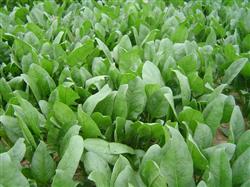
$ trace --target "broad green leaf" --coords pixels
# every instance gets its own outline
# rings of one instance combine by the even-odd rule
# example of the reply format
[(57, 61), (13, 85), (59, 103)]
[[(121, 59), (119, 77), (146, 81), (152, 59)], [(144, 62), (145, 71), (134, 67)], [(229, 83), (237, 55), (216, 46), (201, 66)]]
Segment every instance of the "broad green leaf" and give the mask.
[(193, 137), (198, 146), (202, 149), (206, 148), (210, 146), (211, 146), (213, 138), (213, 135), (211, 130), (206, 124), (198, 123), (197, 127), (196, 128), (194, 133), (194, 137)]
[(31, 89), (37, 101), (40, 101), (42, 97), (42, 96), (39, 90), (38, 86), (35, 81), (35, 80), (31, 78), (27, 75), (26, 74), (22, 74), (21, 76), (26, 83)]
[(188, 80), (186, 76), (181, 73), (181, 72), (177, 70), (173, 70), (175, 73), (179, 82), (180, 87), (181, 91), (182, 103), (184, 107), (186, 105), (189, 104), (191, 97), (191, 92)]
[(229, 160), (231, 160), (235, 152), (236, 145), (231, 143), (223, 143), (210, 147), (209, 147), (203, 150), (203, 154), (204, 153), (206, 157), (212, 157), (212, 156), (215, 151), (220, 149), (225, 150), (225, 154), (226, 153)]
[[(33, 86), (32, 92), (33, 90), (33, 93), (35, 89), (35, 95), (38, 87), (40, 93), (42, 97), (42, 98), (46, 98), (50, 93), (50, 92), (54, 90), (56, 86), (54, 81), (50, 76), (47, 71), (40, 66), (36, 64), (32, 63), (30, 67), (28, 72), (28, 76), (30, 81), (28, 81), (28, 82), (32, 89)], [(34, 84), (38, 85), (37, 86), (37, 88), (35, 88)], [(32, 81), (32, 85), (31, 83)]]
[(229, 122), (232, 115), (232, 113), (236, 104), (235, 101), (235, 100), (233, 96), (228, 96), (225, 101), (224, 104), (224, 108), (222, 122), (226, 122), (225, 123)]
[(213, 178), (209, 178), (206, 180), (207, 184), (207, 186), (228, 186), (232, 186), (232, 170), (230, 164), (229, 159), (224, 149), (218, 149), (214, 151), (210, 157), (209, 162), (209, 167), (207, 171), (208, 172), (213, 176)]
[(19, 128), (18, 120), (16, 118), (9, 116), (5, 115), (1, 115), (0, 118), (0, 122), (2, 123), (4, 131), (5, 131), (9, 139), (14, 143), (18, 140), (18, 138), (22, 137), (22, 132), (20, 126)]
[(233, 183), (235, 186), (239, 186), (245, 182), (250, 179), (250, 148), (248, 148), (235, 160), (232, 166), (233, 176)]
[(17, 166), (21, 165), (20, 164), (20, 163), (24, 157), (26, 151), (26, 147), (24, 143), (24, 139), (23, 138), (19, 138), (15, 143), (13, 147), (7, 152), (9, 155), (12, 161)]
[(62, 38), (64, 34), (64, 32), (62, 31), (60, 31), (55, 38), (53, 42), (53, 44), (59, 44), (60, 43)]
[(69, 129), (65, 135), (62, 139), (60, 145), (60, 155), (62, 155), (66, 152), (65, 151), (67, 148), (70, 141), (70, 138), (75, 135), (78, 135), (81, 127), (77, 125), (73, 125), (73, 126), (69, 128)]
[(71, 127), (75, 122), (76, 124), (76, 117), (75, 113), (71, 110), (71, 108), (65, 104), (61, 102), (56, 101), (53, 106), (54, 115), (57, 120), (61, 123), (62, 127), (67, 128), (62, 130), (67, 131), (69, 127)]
[(56, 165), (49, 153), (47, 146), (44, 142), (41, 141), (36, 150), (33, 156), (31, 164), (31, 171), (32, 175), (35, 179), (43, 184), (46, 184), (51, 179), (55, 172)]
[(229, 139), (233, 142), (237, 142), (240, 137), (244, 132), (245, 130), (245, 126), (244, 119), (243, 117), (240, 109), (239, 106), (235, 106), (232, 113), (229, 124), (230, 126), (230, 132)]
[(83, 140), (80, 136), (76, 135), (71, 137), (69, 144), (63, 156), (58, 165), (56, 170), (56, 174), (53, 179), (52, 187), (58, 187), (64, 183), (61, 182), (66, 182), (65, 185), (68, 183), (69, 185), (70, 183), (69, 187), (74, 186), (75, 186), (75, 184), (72, 180), (77, 168), (81, 157), (83, 152)]
[(113, 63), (113, 59), (110, 51), (106, 45), (106, 44), (101, 41), (100, 39), (96, 38), (95, 39), (97, 42), (99, 47), (104, 53), (109, 61), (109, 63)]
[(79, 99), (79, 95), (72, 89), (68, 87), (63, 87), (65, 86), (61, 85), (57, 88), (57, 93), (58, 101), (59, 101), (69, 106), (75, 104), (75, 100), (78, 99)]
[(128, 109), (126, 97), (127, 92), (128, 88), (128, 85), (126, 84), (124, 85), (120, 85), (120, 86), (117, 93), (115, 97), (113, 109), (113, 116), (115, 117), (119, 117), (117, 116), (125, 118), (127, 117)]
[(236, 150), (236, 157), (240, 156), (245, 151), (249, 148), (247, 147), (250, 147), (250, 130), (248, 130), (244, 132), (240, 137), (237, 143)]
[(88, 173), (90, 173), (94, 171), (99, 171), (105, 175), (106, 175), (107, 179), (108, 180), (111, 174), (111, 172), (108, 163), (101, 157), (97, 154), (93, 152), (87, 152), (83, 155), (83, 159), (85, 170)]
[(28, 143), (34, 148), (38, 147), (37, 146), (34, 138), (32, 134), (29, 129), (25, 123), (22, 119), (18, 117), (18, 122), (19, 126), (22, 131), (23, 136)]
[(204, 122), (203, 116), (201, 112), (193, 109), (194, 108), (188, 107), (184, 107), (183, 111), (180, 112), (178, 116), (179, 121), (183, 121), (187, 122), (188, 125), (191, 130), (194, 131), (197, 125), (197, 122), (201, 122), (200, 123)]
[(88, 114), (83, 111), (81, 106), (79, 104), (77, 113), (79, 124), (81, 125), (82, 129), (82, 134), (84, 138), (95, 138), (102, 135), (98, 126), (95, 122)]
[(244, 58), (241, 58), (237, 60), (232, 63), (226, 70), (222, 81), (224, 82), (222, 83), (230, 84), (237, 75), (238, 75), (245, 65), (247, 63), (248, 59)]
[(120, 155), (115, 164), (113, 169), (111, 177), (110, 182), (111, 187), (115, 186), (114, 185), (114, 183), (117, 178), (119, 174), (126, 166), (130, 166), (130, 164), (126, 157), (125, 157), (121, 155)]
[(70, 53), (67, 58), (67, 63), (71, 66), (77, 65), (78, 63), (82, 64), (88, 55), (89, 55), (93, 52), (94, 48), (94, 44), (92, 40), (89, 40), (85, 42), (82, 46), (75, 49), (71, 52)]
[(88, 178), (93, 181), (94, 181), (97, 186), (109, 187), (111, 172), (108, 164), (103, 158), (99, 156), (95, 153), (91, 152), (86, 152), (88, 153), (84, 154), (83, 159), (84, 163), (85, 171), (90, 174)]
[(172, 36), (171, 37), (172, 41), (177, 42), (183, 42), (187, 39), (188, 35), (188, 30), (184, 25), (180, 25), (180, 26), (176, 28)]
[(114, 101), (116, 96), (117, 91), (116, 93), (116, 91), (112, 91), (107, 97), (98, 103), (95, 109), (95, 112), (99, 112), (103, 114), (104, 115), (108, 116), (112, 116), (113, 110)]
[(1, 94), (3, 98), (7, 103), (12, 96), (12, 92), (11, 88), (5, 79), (2, 77), (0, 80), (0, 96)]
[(96, 152), (94, 153), (112, 154), (121, 154), (125, 153), (134, 154), (134, 149), (124, 144), (119, 143), (111, 142), (110, 143), (106, 141), (101, 139), (90, 138), (85, 140), (84, 141), (84, 147), (89, 151)]
[(136, 119), (143, 111), (146, 104), (146, 96), (144, 84), (142, 80), (138, 77), (135, 78), (135, 79), (129, 82), (128, 86), (127, 95), (128, 113), (128, 118), (131, 119)]
[(157, 66), (151, 62), (150, 61), (146, 61), (143, 66), (142, 73), (142, 78), (146, 85), (147, 84), (158, 84), (162, 86), (164, 85), (164, 83), (162, 79), (161, 74)]
[(188, 74), (188, 78), (190, 85), (191, 90), (196, 93), (199, 94), (203, 94), (205, 89), (204, 85), (204, 81), (200, 78), (197, 71), (195, 72), (193, 72)]
[(162, 157), (162, 151), (161, 147), (157, 144), (153, 144), (155, 145), (150, 146), (144, 155), (141, 162), (141, 167), (144, 167), (144, 163), (145, 165), (147, 161), (152, 160), (158, 164), (156, 165), (159, 165)]
[(177, 113), (175, 109), (174, 101), (172, 92), (170, 93), (168, 93), (164, 94), (164, 95), (168, 102), (171, 107), (172, 111), (173, 112), (176, 119), (177, 119)]
[(216, 34), (213, 28), (210, 28), (210, 32), (206, 40), (206, 44), (211, 45), (215, 45), (217, 41)]
[(160, 186), (163, 187), (167, 187), (167, 179), (161, 174), (159, 166), (154, 162), (154, 161), (151, 160), (147, 161), (141, 171), (141, 174), (144, 180), (147, 185), (147, 186), (156, 187)]
[(118, 61), (119, 67), (119, 71), (120, 69), (121, 73), (137, 72), (138, 69), (142, 63), (139, 53), (139, 50), (135, 48), (127, 52), (122, 53), (119, 57), (119, 63)]
[(126, 166), (119, 174), (116, 179), (114, 183), (114, 187), (130, 187), (130, 183), (131, 184), (134, 186), (133, 184), (135, 183), (135, 173), (131, 167), (132, 166)]
[(20, 61), (22, 57), (27, 54), (31, 52), (32, 52), (33, 49), (31, 45), (30, 45), (24, 41), (16, 38), (14, 42), (14, 49), (16, 57), (17, 57)]
[(215, 134), (216, 129), (220, 126), (221, 118), (222, 120), (223, 114), (224, 104), (225, 98), (221, 96), (216, 97), (214, 100), (209, 103), (203, 111), (203, 115), (205, 120), (205, 122), (211, 129), (213, 134)]
[(208, 160), (206, 158), (202, 153), (198, 146), (195, 142), (190, 134), (189, 133), (187, 138), (186, 142), (187, 140), (187, 145), (190, 153), (192, 157), (194, 165), (194, 167), (201, 170), (205, 170), (208, 164)]
[(169, 110), (169, 105), (167, 100), (165, 96), (164, 97), (164, 93), (163, 89), (159, 89), (152, 93), (148, 98), (147, 103), (147, 107), (146, 105), (147, 110), (150, 114), (153, 117), (160, 118), (167, 115), (167, 113)]
[(177, 64), (183, 69), (186, 74), (193, 72), (195, 72), (197, 68), (197, 63), (194, 55), (187, 55), (189, 56), (185, 56), (181, 58), (181, 59), (177, 61)]
[(89, 97), (87, 99), (84, 103), (83, 106), (83, 111), (90, 115), (91, 114), (92, 114), (97, 104), (108, 96), (111, 92), (112, 91), (108, 85), (106, 84), (100, 91), (93, 95), (92, 95)]
[(24, 99), (18, 96), (18, 101), (20, 104), (21, 108), (17, 107), (14, 107), (16, 115), (19, 117), (23, 119), (23, 120), (27, 125), (34, 133), (35, 135), (39, 136), (40, 134), (40, 127), (43, 127), (45, 123), (45, 119), (43, 115), (38, 112), (38, 111), (31, 103)]
[(7, 153), (4, 153), (0, 154), (0, 180), (0, 185), (4, 187), (12, 187), (17, 186), (28, 187), (30, 186), (27, 179), (24, 176), (12, 160), (9, 154)]
[(183, 138), (179, 132), (175, 129), (171, 127), (168, 127), (169, 130), (171, 134), (171, 137), (168, 143), (167, 141), (163, 148), (163, 156), (160, 164), (160, 168), (163, 175), (167, 178), (167, 182), (169, 186), (194, 186), (193, 173), (193, 162), (187, 146)]

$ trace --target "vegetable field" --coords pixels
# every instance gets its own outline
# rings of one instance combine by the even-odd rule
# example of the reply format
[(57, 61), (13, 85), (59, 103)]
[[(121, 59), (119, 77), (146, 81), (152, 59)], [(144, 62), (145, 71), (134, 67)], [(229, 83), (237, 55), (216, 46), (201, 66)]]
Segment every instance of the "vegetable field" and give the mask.
[(0, 0), (0, 187), (146, 187), (250, 187), (250, 181), (250, 93), (250, 3), (246, 0), (102, 0), (28, 1)]

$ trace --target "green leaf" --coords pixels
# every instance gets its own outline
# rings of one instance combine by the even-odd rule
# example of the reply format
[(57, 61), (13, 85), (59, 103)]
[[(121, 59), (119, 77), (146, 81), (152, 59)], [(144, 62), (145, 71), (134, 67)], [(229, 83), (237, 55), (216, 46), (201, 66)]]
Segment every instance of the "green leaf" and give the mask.
[(165, 96), (164, 95), (164, 91), (163, 89), (159, 89), (151, 94), (148, 98), (147, 103), (147, 107), (146, 105), (147, 110), (151, 116), (156, 118), (160, 118), (167, 115), (167, 111), (169, 110), (169, 105), (167, 100)]
[(244, 132), (240, 137), (237, 143), (236, 150), (236, 157), (240, 156), (245, 151), (250, 147), (250, 130), (248, 130)]
[(241, 58), (237, 60), (232, 63), (226, 70), (222, 81), (224, 82), (222, 83), (230, 84), (233, 80), (240, 72), (243, 68), (247, 62), (249, 60), (246, 58)]
[(134, 150), (130, 147), (124, 144), (111, 142), (110, 143), (106, 141), (101, 139), (90, 138), (85, 140), (84, 141), (84, 147), (89, 151), (96, 152), (94, 153), (112, 154), (122, 154), (124, 153), (135, 154)]
[(41, 99), (41, 97), (42, 97), (37, 84), (36, 84), (35, 80), (31, 78), (27, 75), (26, 74), (22, 74), (21, 76), (27, 85), (29, 86), (33, 93), (38, 103)]
[(28, 143), (34, 148), (38, 147), (37, 146), (34, 138), (32, 134), (29, 129), (25, 123), (22, 119), (18, 117), (18, 123), (21, 130), (22, 130), (23, 136)]
[(98, 154), (92, 152), (88, 152), (83, 156), (85, 171), (91, 174), (87, 177), (91, 180), (94, 181), (97, 186), (109, 187), (111, 172), (108, 164), (102, 157), (98, 156)]
[(47, 146), (44, 142), (41, 141), (36, 150), (33, 156), (31, 164), (31, 171), (32, 175), (35, 179), (43, 184), (46, 184), (51, 179), (55, 172), (56, 165), (49, 153)]
[(230, 126), (230, 132), (229, 139), (233, 142), (237, 142), (240, 137), (244, 132), (245, 130), (245, 126), (244, 119), (243, 117), (240, 109), (239, 106), (235, 106), (232, 113), (229, 124)]
[(63, 87), (65, 86), (61, 85), (57, 87), (57, 93), (58, 101), (59, 101), (69, 106), (75, 104), (75, 100), (79, 99), (79, 95), (72, 89), (68, 87)]
[(196, 128), (194, 133), (194, 137), (193, 137), (198, 146), (202, 149), (206, 148), (210, 146), (211, 146), (213, 139), (213, 135), (211, 130), (207, 125), (200, 123), (199, 122)]
[(205, 171), (210, 173), (208, 174), (214, 176), (212, 177), (208, 177), (206, 180), (208, 186), (232, 186), (232, 170), (230, 164), (229, 159), (224, 149), (218, 149), (214, 151), (210, 157), (209, 163), (209, 167), (207, 171)]
[(26, 147), (24, 143), (24, 139), (23, 138), (19, 138), (15, 143), (13, 147), (7, 152), (9, 155), (12, 161), (13, 161), (16, 166), (20, 166), (20, 162), (21, 162), (24, 156), (26, 151)]
[[(38, 89), (40, 93), (42, 98), (47, 98), (47, 97), (50, 93), (50, 92), (54, 90), (56, 86), (54, 81), (50, 76), (47, 71), (40, 66), (36, 64), (32, 63), (29, 69), (28, 74), (28, 78), (29, 76), (28, 82), (31, 87), (33, 92), (35, 91), (35, 95), (37, 93), (37, 89)], [(36, 84), (36, 86), (33, 85)], [(34, 87), (38, 86), (37, 87), (37, 88)], [(36, 96), (38, 97), (37, 99), (40, 97)]]
[(146, 61), (143, 66), (142, 73), (142, 78), (146, 85), (147, 84), (158, 84), (163, 87), (164, 83), (162, 79), (161, 74), (157, 66), (151, 62), (150, 61)]
[(127, 95), (128, 113), (128, 118), (131, 119), (136, 119), (143, 111), (146, 104), (146, 95), (143, 81), (138, 77), (135, 78), (135, 79), (129, 82), (128, 86)]
[(198, 146), (195, 142), (190, 134), (188, 134), (187, 141), (187, 145), (192, 157), (194, 163), (194, 167), (201, 170), (205, 170), (208, 164), (208, 160), (206, 158), (202, 153)]
[(188, 35), (188, 29), (183, 25), (179, 25), (181, 26), (177, 27), (171, 37), (172, 41), (177, 42), (175, 43), (182, 42), (183, 42), (187, 39)]
[(124, 85), (120, 85), (120, 86), (116, 94), (114, 102), (113, 111), (113, 115), (115, 118), (119, 116), (120, 117), (126, 118), (127, 117), (128, 109), (126, 97), (127, 92), (128, 88), (128, 85), (126, 84)]
[(160, 166), (161, 171), (166, 178), (167, 178), (167, 182), (169, 186), (194, 186), (193, 173), (193, 162), (187, 146), (183, 138), (179, 132), (175, 129), (171, 127), (168, 127), (169, 130), (171, 134), (171, 138), (168, 143), (167, 141), (163, 148), (163, 154), (164, 156), (161, 161)]
[(75, 49), (71, 52), (70, 53), (67, 58), (67, 63), (71, 66), (73, 66), (79, 63), (82, 64), (84, 60), (88, 56), (93, 52), (94, 48), (94, 42), (91, 40), (87, 40), (82, 46)]
[(203, 116), (201, 112), (193, 109), (194, 108), (188, 107), (184, 107), (183, 111), (180, 112), (178, 117), (179, 121), (183, 121), (187, 122), (188, 125), (191, 130), (194, 131), (197, 125), (197, 122), (201, 122), (200, 123), (204, 122)]
[(203, 111), (203, 115), (205, 120), (205, 122), (211, 129), (213, 134), (215, 134), (216, 129), (220, 126), (221, 118), (222, 120), (223, 114), (224, 104), (225, 98), (221, 96), (216, 97), (214, 100), (209, 103)]
[(141, 174), (144, 180), (145, 181), (146, 181), (147, 186), (155, 187), (159, 187), (159, 186), (163, 187), (167, 187), (167, 179), (161, 174), (159, 166), (154, 161), (150, 160), (148, 161), (147, 161), (141, 171)]
[(185, 56), (181, 58), (181, 59), (177, 61), (177, 64), (183, 69), (186, 74), (193, 72), (195, 72), (197, 68), (197, 63), (194, 55), (187, 55), (189, 56)]
[(0, 155), (0, 176), (1, 180), (0, 181), (0, 185), (4, 187), (12, 187), (17, 186), (28, 187), (30, 186), (27, 179), (26, 179), (18, 168), (12, 160), (9, 154), (7, 153), (3, 153), (1, 154)]
[(115, 164), (113, 170), (111, 177), (110, 182), (111, 187), (115, 186), (114, 185), (114, 183), (117, 178), (119, 174), (126, 166), (130, 166), (130, 164), (126, 157), (125, 157), (121, 155), (120, 155)]
[(40, 136), (40, 127), (43, 127), (45, 123), (45, 119), (43, 115), (38, 112), (38, 111), (31, 103), (24, 99), (18, 96), (17, 98), (19, 103), (20, 103), (21, 108), (16, 106), (14, 107), (16, 116), (17, 116), (23, 119), (23, 120), (27, 125), (34, 133), (35, 135)]
[(172, 111), (174, 114), (175, 118), (177, 118), (177, 113), (175, 109), (173, 96), (172, 92), (170, 93), (164, 94), (164, 95), (168, 102), (171, 107)]
[(119, 71), (120, 69), (121, 73), (137, 72), (138, 68), (141, 66), (142, 62), (139, 54), (139, 50), (137, 48), (133, 48), (133, 49), (127, 52), (120, 54), (119, 59), (119, 63), (118, 61), (119, 67)]
[(66, 104), (56, 101), (53, 106), (54, 115), (57, 120), (61, 123), (62, 127), (63, 127), (67, 128), (62, 130), (67, 131), (75, 122), (76, 124), (76, 116), (75, 114)]
[(78, 108), (77, 117), (78, 115), (78, 120), (82, 128), (82, 134), (84, 138), (95, 138), (102, 135), (100, 131), (100, 130), (95, 122), (88, 114), (83, 111), (81, 106), (79, 104)]
[(77, 135), (78, 135), (81, 127), (77, 125), (73, 125), (73, 126), (69, 128), (69, 129), (65, 135), (62, 139), (60, 145), (60, 155), (63, 155), (65, 152), (66, 148), (67, 148), (69, 143), (72, 136)]
[(135, 175), (133, 169), (132, 170), (131, 166), (126, 166), (119, 174), (116, 179), (114, 183), (114, 187), (128, 187), (126, 186), (130, 187), (130, 184), (133, 184), (135, 179)]
[(12, 92), (11, 88), (7, 82), (4, 78), (1, 78), (0, 81), (0, 94), (7, 103), (9, 100), (13, 95), (12, 96)]
[(206, 44), (209, 45), (215, 45), (217, 41), (216, 34), (213, 28), (210, 28), (210, 32), (206, 40)]
[(181, 73), (181, 72), (177, 70), (173, 70), (173, 73), (174, 71), (176, 75), (180, 85), (181, 92), (182, 102), (183, 106), (188, 105), (190, 101), (191, 97), (191, 92), (188, 80), (186, 76)]
[(100, 39), (96, 38), (94, 39), (97, 41), (99, 48), (103, 51), (110, 63), (113, 63), (113, 59), (110, 51), (106, 45), (105, 46), (105, 42), (104, 44)]
[(85, 112), (90, 115), (91, 114), (92, 114), (97, 104), (108, 96), (111, 92), (112, 91), (108, 85), (106, 84), (100, 91), (95, 94), (90, 96), (90, 98), (89, 96), (85, 102), (84, 101), (83, 108), (84, 112)]
[(2, 123), (4, 130), (6, 133), (8, 137), (13, 143), (17, 141), (18, 139), (18, 138), (22, 137), (22, 132), (19, 126), (18, 121), (16, 118), (9, 116), (5, 115), (1, 115), (0, 118), (0, 122)]
[(188, 78), (190, 85), (190, 87), (192, 91), (197, 93), (198, 94), (203, 94), (205, 89), (204, 85), (204, 81), (199, 77), (198, 72), (192, 72), (194, 73), (190, 73), (188, 74)]
[(83, 152), (83, 140), (80, 136), (76, 135), (71, 137), (69, 144), (63, 156), (58, 165), (56, 170), (56, 174), (53, 179), (52, 187), (58, 187), (64, 183), (65, 182), (66, 182), (65, 185), (70, 183), (69, 187), (74, 186), (75, 186), (75, 184), (72, 180), (77, 168), (81, 157)]
[(226, 153), (229, 160), (231, 160), (235, 152), (235, 148), (236, 148), (235, 144), (229, 143), (223, 143), (210, 147), (209, 147), (203, 150), (203, 152), (206, 156), (207, 157), (212, 157), (213, 154), (216, 150), (221, 149), (225, 150), (225, 154)]
[(250, 148), (248, 148), (236, 159), (232, 166), (233, 176), (233, 182), (234, 186), (239, 186), (245, 182), (250, 179)]

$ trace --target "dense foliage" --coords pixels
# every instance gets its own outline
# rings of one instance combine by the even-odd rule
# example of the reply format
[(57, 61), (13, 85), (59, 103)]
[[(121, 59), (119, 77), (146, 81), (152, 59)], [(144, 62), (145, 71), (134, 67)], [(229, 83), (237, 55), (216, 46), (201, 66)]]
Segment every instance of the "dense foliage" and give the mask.
[(250, 116), (250, 5), (249, 1), (226, 0), (193, 0), (185, 2), (181, 0), (163, 1), (158, 0), (66, 1), (10, 1), (1, 1), (0, 17), (0, 187), (44, 187), (48, 186), (57, 187), (89, 186), (106, 187), (213, 187), (250, 186), (250, 132), (248, 124)]

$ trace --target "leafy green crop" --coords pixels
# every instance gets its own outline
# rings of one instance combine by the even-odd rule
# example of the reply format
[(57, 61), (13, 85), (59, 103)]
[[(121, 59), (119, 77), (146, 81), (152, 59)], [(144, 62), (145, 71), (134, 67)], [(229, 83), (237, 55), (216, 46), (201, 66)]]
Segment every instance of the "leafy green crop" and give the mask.
[(250, 6), (249, 1), (231, 0), (107, 0), (99, 1), (89, 0), (75, 1), (71, 0), (61, 1), (52, 0), (38, 1), (21, 0), (17, 1), (0, 1), (0, 187), (89, 187), (93, 186), (104, 187), (244, 187), (250, 186), (250, 132), (249, 128), (250, 108)]

